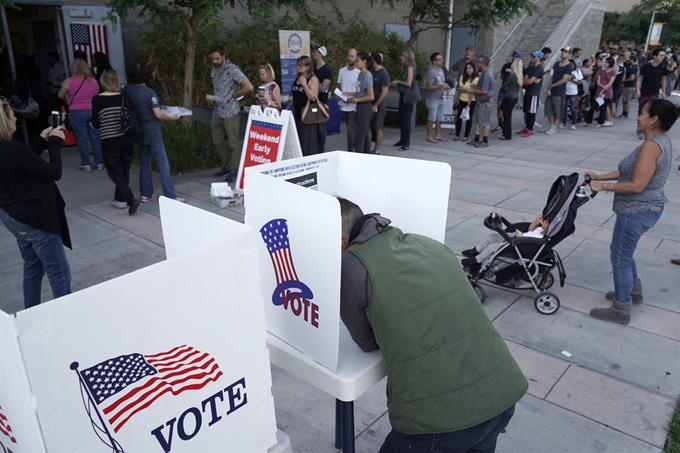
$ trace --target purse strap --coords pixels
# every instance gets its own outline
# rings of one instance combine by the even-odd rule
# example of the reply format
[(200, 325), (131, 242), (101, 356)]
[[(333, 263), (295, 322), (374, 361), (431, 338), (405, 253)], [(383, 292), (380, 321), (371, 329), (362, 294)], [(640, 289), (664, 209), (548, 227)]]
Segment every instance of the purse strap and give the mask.
[(72, 98), (69, 99), (68, 107), (70, 108), (71, 105), (76, 96), (82, 87), (86, 80), (85, 76), (83, 79), (83, 80), (78, 88), (74, 94)]

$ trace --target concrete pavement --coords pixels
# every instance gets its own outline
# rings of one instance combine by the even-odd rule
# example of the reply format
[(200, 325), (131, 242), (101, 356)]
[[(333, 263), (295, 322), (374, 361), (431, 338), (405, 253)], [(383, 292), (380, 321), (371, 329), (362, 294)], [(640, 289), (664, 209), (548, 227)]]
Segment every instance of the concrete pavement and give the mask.
[[(680, 269), (668, 260), (680, 255), (680, 172), (674, 167), (665, 189), (670, 200), (659, 223), (641, 239), (635, 258), (644, 285), (645, 305), (635, 306), (629, 327), (599, 322), (587, 315), (592, 307), (608, 306), (603, 293), (613, 288), (608, 252), (614, 219), (611, 194), (602, 193), (579, 210), (576, 232), (555, 248), (563, 258), (568, 276), (564, 288), (556, 284), (552, 289), (560, 298), (563, 307), (553, 316), (542, 316), (534, 309), (532, 292), (504, 290), (487, 286), (486, 310), (530, 381), (529, 394), (521, 401), (505, 435), (499, 436), (498, 453), (606, 452), (615, 453), (660, 452), (680, 387)], [(640, 144), (635, 133), (635, 120), (616, 120), (612, 128), (561, 129), (552, 137), (538, 133), (532, 138), (516, 137), (503, 143), (492, 133), (490, 148), (478, 149), (459, 142), (427, 143), (424, 128), (415, 130), (410, 151), (400, 152), (390, 145), (398, 139), (398, 130), (386, 130), (382, 155), (447, 162), (453, 168), (446, 238), (446, 243), (458, 254), (489, 233), (481, 222), (493, 209), (513, 221), (531, 220), (543, 209), (551, 183), (560, 174), (589, 170), (612, 171), (620, 159)], [(165, 259), (157, 201), (143, 205), (133, 218), (109, 205), (114, 189), (104, 172), (78, 172), (78, 151), (74, 148), (64, 149), (65, 173), (59, 185), (67, 203), (67, 212), (75, 250), (67, 252), (73, 275), (74, 292)], [(272, 365), (273, 386), (278, 426), (289, 435), (296, 452), (307, 453), (333, 452), (334, 399)], [(355, 403), (357, 452), (377, 452), (390, 428), (385, 405), (384, 379)], [(0, 227), (0, 308), (13, 313), (22, 307), (22, 261), (12, 236)], [(243, 221), (243, 206), (219, 210), (208, 198), (213, 170), (173, 177), (178, 192), (190, 204), (237, 221)], [(343, 148), (344, 135), (329, 136), (327, 150)], [(675, 143), (680, 143), (680, 123), (670, 134)], [(515, 110), (514, 130), (520, 129), (522, 112)], [(43, 283), (43, 301), (52, 298), (47, 282)], [(137, 168), (131, 176), (137, 188)], [(157, 195), (161, 187), (156, 179)]]

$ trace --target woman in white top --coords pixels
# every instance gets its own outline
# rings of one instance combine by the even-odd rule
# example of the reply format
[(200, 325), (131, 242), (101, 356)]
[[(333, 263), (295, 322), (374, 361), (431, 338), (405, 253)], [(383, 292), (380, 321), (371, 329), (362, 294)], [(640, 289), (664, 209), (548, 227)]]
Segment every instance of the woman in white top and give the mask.
[(570, 60), (573, 69), (569, 78), (566, 84), (566, 101), (563, 106), (562, 121), (558, 128), (565, 128), (567, 121), (567, 108), (571, 109), (571, 115), (572, 123), (570, 127), (574, 131), (577, 127), (578, 118), (577, 109), (578, 91), (579, 87), (583, 82), (583, 74), (576, 66), (574, 60)]

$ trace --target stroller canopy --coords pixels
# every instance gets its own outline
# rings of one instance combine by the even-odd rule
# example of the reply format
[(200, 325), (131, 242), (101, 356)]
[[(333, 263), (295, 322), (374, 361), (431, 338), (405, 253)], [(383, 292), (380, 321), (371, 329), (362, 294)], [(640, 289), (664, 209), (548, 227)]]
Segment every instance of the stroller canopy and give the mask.
[(576, 172), (569, 175), (562, 175), (557, 178), (553, 184), (550, 190), (546, 205), (543, 211), (542, 215), (544, 219), (552, 218), (545, 236), (552, 238), (561, 232), (563, 236), (567, 236), (573, 228), (576, 215), (576, 211), (577, 207), (575, 199), (575, 195), (579, 185), (579, 176)]

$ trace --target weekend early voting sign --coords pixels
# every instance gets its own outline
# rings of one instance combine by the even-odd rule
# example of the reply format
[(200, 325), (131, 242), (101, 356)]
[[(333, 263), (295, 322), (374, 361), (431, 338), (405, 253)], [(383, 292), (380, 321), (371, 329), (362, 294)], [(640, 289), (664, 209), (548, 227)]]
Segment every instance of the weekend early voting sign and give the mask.
[(310, 37), (310, 31), (299, 31), (279, 30), (280, 63), (281, 69), (281, 84), (282, 102), (284, 105), (291, 101), (291, 88), (294, 83), (297, 76), (297, 59), (302, 56), (308, 56), (311, 54)]
[(443, 115), (442, 128), (447, 129), (455, 129), (456, 117), (454, 111), (454, 105), (455, 95), (443, 95)]
[[(230, 451), (264, 453), (277, 442), (268, 353), (265, 345), (264, 326), (256, 251), (257, 233), (242, 225), (208, 213), (212, 218), (199, 217), (202, 211), (162, 197), (160, 201), (165, 240), (170, 244), (168, 260), (11, 316), (0, 315), (0, 334), (2, 338), (0, 404), (6, 418), (0, 417), (0, 439), (6, 451), (34, 453), (53, 452), (178, 453), (223, 451), (226, 444)], [(201, 243), (186, 244), (184, 230), (202, 233)], [(205, 235), (220, 230), (208, 247)], [(174, 225), (165, 231), (169, 217)], [(231, 288), (225, 297), (224, 284)]]
[[(267, 330), (333, 372), (337, 369), (340, 317), (341, 221), (339, 203), (335, 196), (344, 197), (358, 204), (366, 213), (378, 212), (391, 219), (394, 225), (406, 232), (422, 234), (444, 242), (451, 171), (449, 164), (342, 152), (332, 152), (261, 165), (246, 169), (246, 224), (259, 231), (258, 252), (260, 256), (261, 293), (264, 301)], [(403, 182), (418, 181), (417, 189)]]
[(236, 189), (243, 190), (245, 173), (244, 169), (254, 166), (302, 156), (302, 151), (293, 116), (289, 110), (280, 111), (269, 107), (263, 110), (258, 106), (253, 105), (250, 109), (237, 179)]

